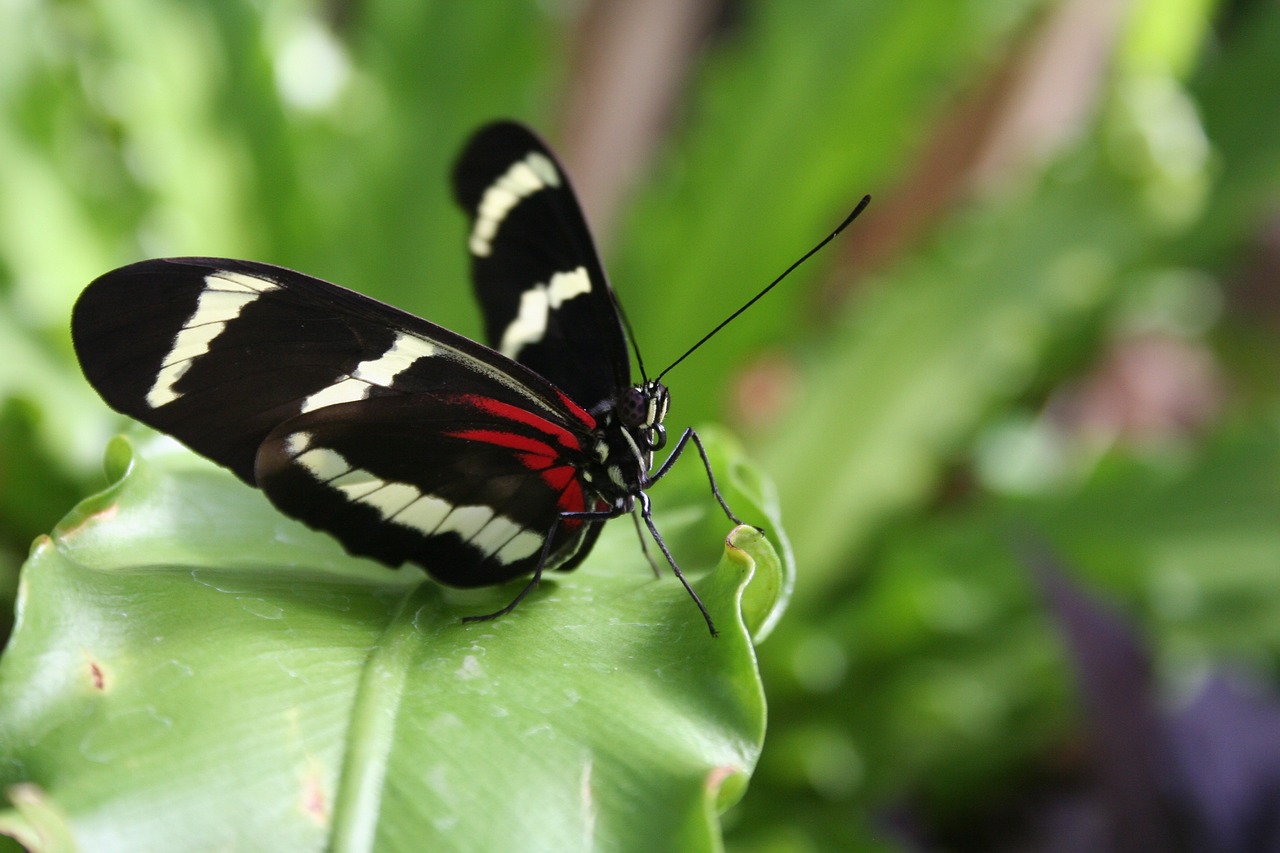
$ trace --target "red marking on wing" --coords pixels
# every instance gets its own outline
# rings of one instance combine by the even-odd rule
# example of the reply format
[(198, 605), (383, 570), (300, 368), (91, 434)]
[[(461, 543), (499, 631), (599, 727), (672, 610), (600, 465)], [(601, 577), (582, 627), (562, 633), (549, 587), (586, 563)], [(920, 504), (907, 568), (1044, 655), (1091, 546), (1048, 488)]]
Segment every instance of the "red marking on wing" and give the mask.
[(579, 420), (583, 424), (585, 428), (592, 431), (596, 429), (597, 423), (594, 417), (562, 392), (557, 391), (560, 401), (567, 411)]
[(498, 430), (472, 429), (445, 433), (447, 436), (523, 451), (522, 456), (529, 455), (554, 458), (560, 454), (544, 441), (515, 433)]
[(571, 466), (560, 466), (549, 468), (542, 472), (542, 479), (554, 490), (561, 494), (557, 504), (562, 511), (580, 511), (584, 505), (581, 488), (577, 481), (577, 471)]
[[(554, 437), (563, 446), (576, 451), (581, 449), (578, 439), (571, 431), (525, 409), (484, 396), (470, 394), (456, 396), (457, 401), (491, 415), (525, 425)], [(586, 412), (561, 395), (569, 411), (585, 424), (589, 422), (594, 429), (594, 419)]]
[(578, 479), (578, 473), (574, 466), (567, 464), (554, 464), (562, 457), (554, 447), (538, 439), (518, 434), (498, 430), (472, 429), (446, 433), (451, 437), (485, 443), (518, 451), (514, 455), (526, 468), (537, 473), (546, 484), (559, 495), (557, 505), (561, 512), (576, 512), (585, 509), (585, 500)]
[[(560, 488), (557, 506), (560, 512), (582, 512), (585, 508), (585, 500), (582, 487), (576, 476), (576, 472), (572, 468), (562, 467), (544, 472), (543, 479), (554, 488)], [(561, 526), (571, 531), (576, 531), (584, 522), (578, 518), (562, 518)]]
[[(587, 510), (587, 500), (577, 468), (570, 464), (555, 464), (564, 458), (561, 448), (581, 452), (581, 446), (576, 435), (567, 429), (523, 408), (479, 395), (457, 395), (456, 401), (493, 416), (532, 428), (548, 436), (548, 441), (501, 429), (483, 428), (460, 430), (447, 433), (450, 437), (485, 443), (512, 450), (521, 464), (538, 475), (557, 495), (557, 509), (563, 513), (579, 513)], [(566, 411), (590, 431), (596, 428), (596, 419), (561, 392), (558, 396)], [(561, 524), (562, 529), (573, 532), (585, 523), (581, 518), (564, 518)], [(608, 504), (598, 499), (594, 503), (595, 512), (608, 510)]]

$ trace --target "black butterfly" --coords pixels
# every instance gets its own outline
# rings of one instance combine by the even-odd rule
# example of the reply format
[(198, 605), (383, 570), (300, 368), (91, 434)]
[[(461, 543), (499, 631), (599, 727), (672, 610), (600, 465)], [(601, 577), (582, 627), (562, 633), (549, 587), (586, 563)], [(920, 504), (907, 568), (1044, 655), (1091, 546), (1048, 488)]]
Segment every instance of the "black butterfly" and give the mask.
[(632, 384), (626, 331), (576, 198), (552, 152), (526, 128), (506, 121), (482, 128), (468, 143), (453, 173), (453, 194), (472, 220), (468, 247), (490, 348), (415, 316), (315, 278), (267, 264), (216, 258), (173, 258), (139, 262), (99, 276), (80, 296), (71, 321), (75, 349), (86, 377), (111, 407), (173, 436), (263, 491), (282, 512), (335, 536), (349, 551), (394, 566), (410, 560), (444, 583), (464, 587), (490, 585), (532, 573), (528, 586), (495, 616), (511, 611), (549, 569), (570, 570), (587, 557), (605, 520), (633, 512), (646, 526), (715, 634), (712, 618), (685, 579), (652, 521), (646, 489), (663, 477), (690, 442), (698, 449), (724, 514), (740, 524), (721, 496), (696, 431), (684, 430), (664, 462), (654, 470), (654, 454), (665, 447), (669, 390), (656, 378)]

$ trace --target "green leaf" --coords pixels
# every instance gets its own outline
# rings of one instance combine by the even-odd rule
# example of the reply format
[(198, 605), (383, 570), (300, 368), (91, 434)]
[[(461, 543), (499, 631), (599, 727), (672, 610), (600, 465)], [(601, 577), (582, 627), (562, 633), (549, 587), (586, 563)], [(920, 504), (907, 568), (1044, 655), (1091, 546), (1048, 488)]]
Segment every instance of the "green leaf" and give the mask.
[[(51, 536), (38, 539), (23, 574), (15, 636), (0, 666), (0, 777), (14, 808), (0, 814), (0, 831), (22, 839), (66, 837), (91, 850), (245, 848), (271, 837), (271, 849), (399, 850), (446, 849), (720, 849), (717, 815), (742, 795), (764, 735), (764, 702), (750, 635), (774, 620), (789, 574), (765, 537), (749, 526), (732, 530), (718, 564), (712, 544), (726, 527), (697, 465), (685, 462), (653, 492), (661, 529), (721, 631), (714, 640), (682, 587), (666, 572), (655, 580), (626, 521), (608, 525), (591, 560), (575, 573), (551, 577), (512, 614), (494, 621), (462, 624), (461, 616), (492, 611), (511, 599), (523, 581), (497, 589), (450, 591), (409, 566), (396, 571), (345, 555), (334, 540), (279, 516), (259, 493), (173, 445), (120, 439), (109, 450), (108, 468), (122, 477), (106, 491), (82, 503)], [(776, 527), (751, 471), (724, 442), (708, 436), (727, 496), (740, 515)]]

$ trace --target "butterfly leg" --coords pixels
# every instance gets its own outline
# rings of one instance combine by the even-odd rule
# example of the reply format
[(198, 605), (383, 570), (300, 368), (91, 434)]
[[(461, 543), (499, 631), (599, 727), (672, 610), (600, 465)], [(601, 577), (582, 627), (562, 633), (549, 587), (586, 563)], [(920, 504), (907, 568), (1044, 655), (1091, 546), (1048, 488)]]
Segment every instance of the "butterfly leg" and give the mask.
[(718, 632), (708, 611), (698, 595), (692, 588), (679, 567), (652, 519), (650, 503), (647, 495), (642, 492), (637, 496), (640, 503), (639, 514), (643, 519), (650, 533), (662, 552), (674, 573), (693, 600), (703, 616), (712, 636), (718, 636)]
[(524, 598), (539, 586), (543, 570), (541, 564), (534, 572), (532, 578), (510, 603), (496, 611), (487, 614), (464, 616), (462, 622), (466, 623), (492, 620), (510, 613), (519, 605)]
[(537, 567), (528, 583), (509, 604), (494, 612), (487, 614), (463, 617), (463, 623), (491, 620), (509, 614), (520, 604), (522, 600), (539, 586), (544, 567), (548, 558), (550, 547), (561, 521), (561, 517), (557, 517), (544, 539)]
[(509, 604), (492, 613), (463, 617), (462, 622), (488, 621), (505, 615), (513, 611), (521, 602), (526, 597), (538, 587), (549, 555), (551, 545), (562, 521), (567, 518), (580, 519), (587, 521), (602, 521), (617, 517), (620, 513), (614, 510), (602, 511), (566, 512), (558, 515), (545, 536), (537, 567), (528, 583)]
[(692, 441), (700, 456), (710, 484), (712, 493), (729, 519), (740, 525), (745, 523), (730, 509), (722, 495), (716, 481), (714, 473), (704, 446), (694, 428), (687, 427), (667, 458), (649, 478), (649, 485), (657, 481), (667, 474), (684, 450), (687, 444)]
[(636, 508), (631, 513), (643, 554), (653, 570), (655, 577), (660, 577), (661, 575), (659, 566), (653, 557), (649, 549), (642, 525), (640, 509)]

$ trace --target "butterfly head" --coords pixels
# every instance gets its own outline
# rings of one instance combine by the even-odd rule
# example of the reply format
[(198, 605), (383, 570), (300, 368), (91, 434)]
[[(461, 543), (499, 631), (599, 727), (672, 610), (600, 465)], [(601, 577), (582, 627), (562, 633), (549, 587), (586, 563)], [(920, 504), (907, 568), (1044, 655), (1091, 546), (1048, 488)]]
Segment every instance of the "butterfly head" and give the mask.
[(662, 449), (666, 442), (666, 432), (662, 422), (665, 418), (669, 407), (669, 392), (666, 386), (656, 380), (647, 380), (642, 384), (631, 388), (624, 392), (617, 408), (619, 418), (623, 426), (634, 435), (641, 450), (651, 453)]

